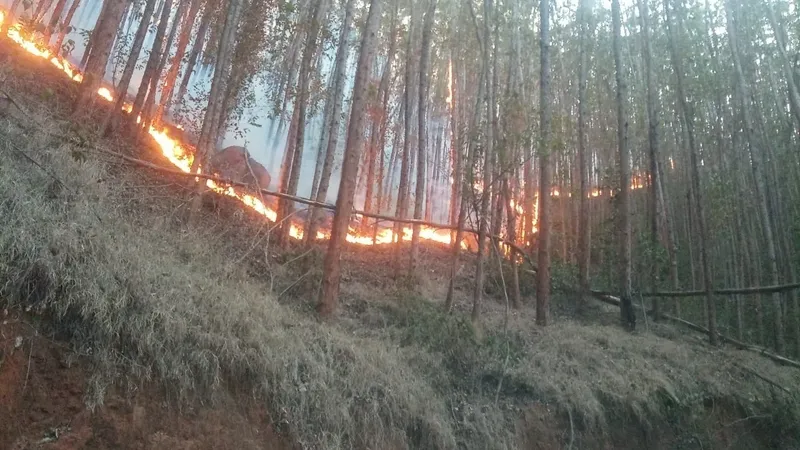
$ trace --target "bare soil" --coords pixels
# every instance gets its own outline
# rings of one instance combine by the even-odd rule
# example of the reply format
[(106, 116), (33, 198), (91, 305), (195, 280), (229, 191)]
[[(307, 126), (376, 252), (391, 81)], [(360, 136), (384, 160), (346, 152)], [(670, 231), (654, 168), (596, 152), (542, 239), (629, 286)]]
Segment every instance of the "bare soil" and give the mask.
[(91, 410), (86, 407), (84, 396), (92, 371), (87, 359), (74, 353), (67, 344), (44, 335), (32, 321), (36, 318), (4, 309), (0, 329), (0, 448), (17, 450), (38, 449), (248, 449), (292, 449), (285, 439), (274, 432), (267, 411), (245, 395), (226, 394), (212, 407), (199, 405), (178, 410), (152, 382), (126, 388), (111, 387), (106, 393), (103, 405)]

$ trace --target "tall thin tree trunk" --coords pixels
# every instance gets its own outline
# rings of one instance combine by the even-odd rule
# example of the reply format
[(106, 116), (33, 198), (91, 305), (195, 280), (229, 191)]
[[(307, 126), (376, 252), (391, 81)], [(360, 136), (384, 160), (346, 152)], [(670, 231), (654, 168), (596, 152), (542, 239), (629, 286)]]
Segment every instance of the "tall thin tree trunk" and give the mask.
[[(650, 33), (650, 21), (649, 0), (638, 0), (638, 5), (643, 43), (643, 55), (645, 67), (645, 77), (647, 89), (648, 144), (650, 185), (649, 189), (651, 210), (650, 221), (650, 243), (653, 251), (660, 247), (659, 232), (659, 198), (658, 194), (659, 178), (658, 160), (659, 150), (658, 121), (659, 107), (658, 93), (655, 84), (655, 78), (652, 60), (652, 47)], [(651, 261), (650, 284), (653, 291), (657, 291), (659, 284), (658, 274), (660, 268), (656, 260)], [(658, 298), (654, 297), (652, 301), (654, 320), (659, 320), (660, 311)]]
[(620, 181), (619, 208), (620, 257), (619, 278), (619, 284), (621, 303), (621, 320), (626, 327), (632, 331), (635, 327), (635, 315), (632, 305), (631, 231), (630, 204), (631, 180), (631, 170), (630, 151), (628, 145), (628, 120), (626, 116), (625, 105), (627, 97), (627, 87), (622, 64), (621, 45), (621, 17), (619, 0), (612, 0), (613, 49), (615, 66), (617, 119), (617, 140), (619, 155)]
[[(347, 0), (337, 52), (334, 63), (333, 94), (334, 101), (331, 113), (330, 137), (329, 137), (316, 198), (316, 202), (325, 202), (327, 197), (330, 179), (333, 168), (335, 152), (338, 145), (339, 131), (342, 115), (342, 107), (344, 92), (344, 84), (346, 76), (346, 63), (348, 58), (350, 29), (353, 17), (353, 10), (354, 0)], [(306, 244), (316, 239), (316, 232), (322, 219), (319, 208), (312, 208), (309, 224), (305, 233)]]
[[(125, 68), (124, 69), (116, 90), (116, 98), (114, 111), (119, 111), (122, 107), (127, 98), (130, 82), (141, 52), (142, 47), (147, 33), (156, 4), (156, 0), (147, 0), (143, 14), (135, 35)], [(106, 123), (103, 128), (107, 131), (109, 125), (116, 115), (105, 118)]]
[[(228, 71), (226, 55), (232, 53), (242, 4), (242, 0), (229, 0), (220, 41), (218, 45), (215, 66), (209, 96), (209, 103), (205, 113), (203, 123), (191, 169), (192, 173), (196, 172), (205, 161), (206, 157), (211, 149), (211, 133), (214, 127), (214, 121), (219, 121), (221, 110), (222, 94), (225, 90), (225, 81)], [(200, 198), (198, 194), (193, 201), (193, 211), (199, 210)]]
[[(93, 28), (86, 46), (79, 66), (87, 72), (88, 68), (87, 64), (93, 50), (94, 43), (97, 39), (97, 35), (100, 31), (99, 26), (101, 24), (101, 20), (106, 14), (106, 9), (118, 0), (104, 0), (96, 23), (94, 28)], [(124, 7), (123, 10), (120, 14), (120, 22), (124, 13)], [(113, 47), (113, 42), (108, 45)], [(113, 34), (110, 39), (113, 41)], [(109, 53), (111, 48), (109, 47)]]
[(154, 39), (153, 43), (137, 94), (135, 98), (130, 116), (132, 120), (130, 122), (132, 129), (138, 128), (135, 118), (140, 115), (144, 118), (143, 110), (150, 83), (151, 78), (154, 77), (160, 61), (170, 16), (172, 4), (172, 0), (165, 0), (164, 4), (161, 11), (159, 22)]
[[(473, 171), (476, 156), (475, 145), (476, 140), (472, 132), (467, 137), (467, 155), (464, 166), (465, 170), (460, 179), (454, 179), (455, 183), (462, 183), (461, 195), (456, 234), (452, 246), (453, 253), (451, 262), (449, 283), (445, 303), (445, 311), (451, 311), (455, 300), (455, 283), (458, 270), (461, 248), (468, 210), (471, 203), (466, 200), (473, 200), (474, 190), (473, 182), (475, 177)], [(489, 66), (488, 61), (483, 61), (478, 82), (478, 89), (475, 99), (475, 104), (469, 130), (475, 130), (480, 120), (482, 110), (480, 106), (483, 100), (485, 84), (485, 80), (488, 76), (487, 72)]]
[(538, 224), (539, 232), (538, 240), (537, 275), (536, 291), (537, 299), (536, 323), (541, 326), (547, 326), (549, 321), (550, 285), (550, 271), (551, 257), (550, 253), (551, 235), (551, 167), (549, 141), (551, 112), (550, 107), (550, 4), (549, 0), (540, 0), (540, 7), (540, 101), (540, 137), (539, 141), (540, 161), (539, 216)]
[[(310, 28), (306, 34), (306, 40), (302, 58), (298, 82), (298, 90), (294, 107), (297, 112), (297, 123), (295, 127), (296, 134), (291, 169), (286, 189), (286, 193), (290, 195), (296, 195), (299, 182), (305, 139), (306, 117), (308, 94), (312, 68), (312, 59), (316, 51), (317, 39), (322, 21), (326, 14), (327, 0), (315, 0), (310, 14), (311, 22)], [(279, 236), (282, 243), (286, 243), (289, 237), (292, 221), (286, 219), (294, 213), (294, 202), (289, 200), (281, 199), (279, 208), (278, 221), (284, 220)]]
[(96, 92), (102, 82), (116, 34), (128, 4), (128, 0), (107, 0), (104, 4), (103, 11), (98, 19), (92, 41), (92, 54), (88, 57), (78, 99), (75, 105), (75, 116), (85, 115), (93, 106), (96, 99)]
[[(726, 22), (728, 35), (737, 82), (737, 92), (745, 126), (744, 131), (750, 153), (751, 164), (756, 185), (755, 191), (760, 212), (762, 226), (766, 242), (771, 281), (775, 285), (779, 284), (779, 275), (772, 221), (765, 196), (765, 183), (762, 171), (762, 154), (758, 146), (752, 118), (750, 94), (740, 60), (740, 51), (738, 47), (737, 32), (735, 27), (732, 6), (729, 1), (725, 1)], [(776, 350), (781, 354), (785, 353), (785, 341), (782, 308), (782, 304), (779, 293), (772, 293)]]
[[(418, 130), (418, 144), (417, 173), (414, 214), (414, 218), (418, 220), (422, 219), (423, 209), (423, 200), (425, 193), (427, 163), (426, 161), (428, 130), (427, 124), (429, 83), (428, 67), (430, 58), (430, 51), (431, 39), (434, 17), (437, 4), (437, 0), (429, 0), (429, 8), (425, 15), (423, 26), (419, 69)], [(415, 224), (412, 229), (410, 268), (411, 274), (415, 271), (418, 264), (420, 226)]]
[[(413, 78), (412, 74), (414, 65), (413, 50), (415, 18), (415, 13), (412, 2), (410, 6), (411, 10), (411, 17), (408, 26), (407, 38), (404, 92), (404, 100), (405, 104), (404, 115), (404, 132), (401, 168), (398, 197), (396, 212), (397, 218), (406, 218), (408, 213), (408, 203), (409, 175), (411, 159), (411, 135), (414, 103), (413, 98), (412, 82)], [(394, 228), (394, 237), (398, 244), (396, 255), (399, 255), (403, 238), (403, 225), (399, 223), (395, 223)]]
[(193, 73), (203, 47), (206, 35), (208, 31), (211, 16), (211, 12), (207, 11), (204, 14), (196, 35), (194, 43), (190, 52), (189, 56), (180, 86), (174, 101), (171, 105), (176, 105), (180, 108), (183, 103), (188, 87), (189, 82)]
[(713, 296), (713, 285), (708, 250), (707, 228), (704, 210), (703, 195), (700, 184), (699, 165), (694, 133), (694, 119), (689, 107), (688, 102), (684, 93), (683, 80), (684, 73), (682, 65), (678, 55), (671, 23), (670, 0), (665, 0), (665, 9), (669, 34), (670, 47), (672, 63), (676, 78), (676, 89), (681, 111), (682, 121), (686, 129), (689, 147), (690, 159), (690, 172), (692, 191), (692, 196), (699, 234), (699, 240), (704, 287), (706, 298), (706, 309), (710, 342), (713, 346), (718, 344), (716, 308)]
[(375, 53), (379, 25), (381, 14), (381, 0), (371, 0), (366, 22), (356, 72), (351, 111), (341, 177), (331, 237), (325, 257), (321, 291), (318, 306), (319, 313), (323, 316), (331, 316), (337, 308), (341, 267), (341, 253), (348, 231), (350, 213), (352, 209), (355, 192), (355, 184), (358, 168), (359, 154), (363, 145), (368, 98), (367, 86)]
[(494, 16), (492, 0), (484, 0), (484, 39), (483, 56), (485, 63), (489, 66), (485, 80), (486, 86), (486, 134), (484, 150), (484, 163), (482, 176), (483, 186), (479, 216), (478, 247), (473, 295), (473, 306), (471, 314), (472, 323), (477, 323), (480, 317), (480, 311), (484, 288), (484, 259), (487, 251), (486, 244), (486, 237), (489, 232), (490, 210), (493, 190), (492, 185), (494, 151), (493, 147), (494, 141), (494, 128), (496, 119), (494, 97), (494, 81), (493, 77), (496, 72), (496, 58), (490, 59), (491, 56), (497, 54), (492, 52), (492, 37), (490, 33), (490, 21)]
[(80, 5), (81, 0), (73, 0), (73, 1), (64, 19), (59, 26), (56, 27), (58, 32), (55, 44), (52, 47), (56, 53), (60, 55), (61, 53), (64, 39), (66, 38), (67, 32), (71, 24), (73, 17), (77, 10)]
[(57, 0), (56, 4), (47, 27), (46, 28), (43, 36), (44, 42), (49, 43), (51, 37), (59, 22), (64, 9), (65, 9), (67, 0)]
[(191, 38), (191, 32), (202, 2), (201, 0), (183, 0), (192, 2), (188, 14), (181, 24), (181, 30), (175, 53), (169, 62), (170, 66), (164, 80), (158, 107), (154, 115), (155, 124), (159, 125), (163, 119), (164, 114), (171, 99), (172, 95), (179, 73), (182, 61)]
[(578, 309), (581, 313), (585, 311), (590, 289), (589, 278), (589, 271), (591, 256), (590, 191), (590, 184), (591, 162), (586, 153), (586, 130), (587, 100), (586, 96), (587, 86), (587, 76), (589, 63), (588, 50), (590, 35), (591, 5), (589, 0), (581, 0), (578, 10), (578, 18), (580, 30), (580, 35), (578, 97), (578, 159), (580, 182), (580, 208), (578, 224), (578, 250), (579, 284), (581, 292), (578, 298)]

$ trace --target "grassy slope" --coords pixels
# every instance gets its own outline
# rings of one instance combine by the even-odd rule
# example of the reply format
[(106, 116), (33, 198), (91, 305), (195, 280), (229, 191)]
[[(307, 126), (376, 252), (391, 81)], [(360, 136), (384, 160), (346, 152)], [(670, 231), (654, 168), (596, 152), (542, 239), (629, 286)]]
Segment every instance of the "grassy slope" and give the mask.
[[(613, 326), (583, 326), (566, 320), (544, 330), (534, 330), (529, 310), (512, 317), (508, 333), (501, 331), (502, 307), (490, 302), (486, 330), (477, 334), (461, 315), (445, 316), (431, 302), (398, 283), (379, 289), (364, 288), (354, 281), (345, 286), (345, 316), (337, 324), (315, 322), (302, 301), (313, 296), (314, 277), (308, 277), (307, 288), (293, 291), (306, 296), (288, 304), (278, 303), (271, 291), (279, 292), (264, 272), (253, 275), (246, 251), (262, 245), (249, 243), (255, 237), (207, 216), (199, 227), (185, 229), (176, 210), (187, 199), (167, 180), (105, 163), (94, 153), (82, 158), (52, 135), (65, 132), (51, 116), (47, 104), (23, 97), (38, 131), (25, 133), (14, 121), (0, 116), (0, 298), (16, 306), (51, 314), (54, 324), (71, 338), (79, 350), (90, 352), (96, 367), (89, 403), (101, 402), (105, 385), (121, 379), (154, 376), (179, 400), (211, 400), (215, 391), (233, 385), (263, 399), (280, 429), (308, 448), (519, 448), (529, 425), (520, 419), (535, 407), (550, 428), (560, 427), (549, 444), (556, 445), (570, 441), (570, 421), (580, 447), (590, 447), (621, 429), (636, 441), (644, 430), (695, 430), (714, 403), (726, 406), (734, 419), (752, 417), (742, 424), (763, 426), (777, 441), (761, 443), (766, 446), (797, 436), (798, 403), (742, 367), (750, 367), (793, 392), (800, 383), (799, 373), (746, 353), (711, 349), (677, 335), (669, 339), (650, 333), (630, 335)], [(283, 267), (271, 273), (286, 286), (296, 274)], [(65, 186), (18, 154), (20, 150), (42, 164)], [(663, 325), (655, 331), (670, 333)]]

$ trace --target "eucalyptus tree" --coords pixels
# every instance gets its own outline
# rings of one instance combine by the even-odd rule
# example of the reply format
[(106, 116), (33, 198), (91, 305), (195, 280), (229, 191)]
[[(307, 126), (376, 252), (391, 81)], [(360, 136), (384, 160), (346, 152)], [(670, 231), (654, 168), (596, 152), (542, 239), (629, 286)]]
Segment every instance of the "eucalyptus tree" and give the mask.
[(367, 86), (375, 55), (377, 38), (381, 14), (382, 0), (371, 0), (368, 15), (363, 31), (355, 78), (353, 101), (351, 108), (343, 165), (331, 235), (324, 261), (324, 270), (320, 295), (317, 309), (322, 316), (329, 316), (336, 312), (341, 272), (341, 251), (348, 232), (350, 212), (353, 206), (359, 157), (364, 141), (364, 132), (367, 113)]

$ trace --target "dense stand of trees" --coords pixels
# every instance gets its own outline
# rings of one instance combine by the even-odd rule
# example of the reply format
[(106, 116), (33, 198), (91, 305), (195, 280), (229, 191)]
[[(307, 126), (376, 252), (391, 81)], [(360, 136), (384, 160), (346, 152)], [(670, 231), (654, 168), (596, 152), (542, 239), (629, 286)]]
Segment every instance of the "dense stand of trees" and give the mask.
[[(610, 10), (587, 0), (560, 2), (524, 0), (373, 0), (366, 2), (323, 0), (104, 0), (83, 57), (84, 76), (75, 114), (88, 114), (112, 58), (125, 61), (121, 77), (115, 80), (118, 108), (126, 98), (134, 104), (128, 128), (158, 124), (168, 116), (197, 131), (194, 169), (199, 168), (239, 117), (239, 104), (250, 101), (255, 90), (271, 92), (262, 112), (274, 119), (268, 140), (286, 134), (278, 190), (296, 196), (305, 153), (316, 157), (310, 197), (321, 202), (329, 198), (332, 174), (340, 173), (335, 215), (325, 266), (320, 312), (335, 312), (342, 247), (353, 210), (453, 224), (451, 279), (445, 303), (449, 310), (459, 299), (454, 280), (468, 260), (462, 256), (466, 230), (476, 230), (472, 320), (480, 320), (486, 277), (504, 269), (514, 307), (523, 307), (534, 283), (538, 325), (548, 324), (550, 297), (563, 285), (575, 286), (575, 306), (584, 313), (591, 287), (619, 293), (623, 325), (634, 328), (637, 293), (664, 290), (702, 290), (703, 300), (651, 298), (653, 319), (666, 313), (706, 323), (712, 343), (723, 333), (788, 354), (800, 354), (800, 290), (753, 294), (714, 295), (717, 289), (795, 283), (800, 269), (800, 16), (789, 0), (654, 1), (612, 2)], [(37, 38), (60, 52), (81, 0), (40, 0), (29, 6), (14, 0), (5, 28), (14, 17), (41, 23)], [(202, 115), (184, 115), (191, 78), (200, 68), (211, 74)], [(411, 247), (397, 244), (395, 264), (413, 273), (421, 263), (419, 247), (423, 225), (411, 225)], [(279, 240), (286, 246), (295, 205), (282, 199), (278, 204)], [(323, 216), (315, 208), (305, 223), (306, 245), (314, 241)], [(519, 274), (517, 265), (536, 260), (536, 280)], [(379, 223), (364, 218), (357, 232), (376, 235)], [(395, 241), (406, 239), (405, 224), (394, 225)], [(132, 73), (144, 65), (141, 84), (132, 84)], [(323, 124), (320, 135), (309, 132), (319, 120)], [(517, 243), (514, 251), (496, 237)], [(107, 123), (104, 129), (120, 129), (120, 123)]]

